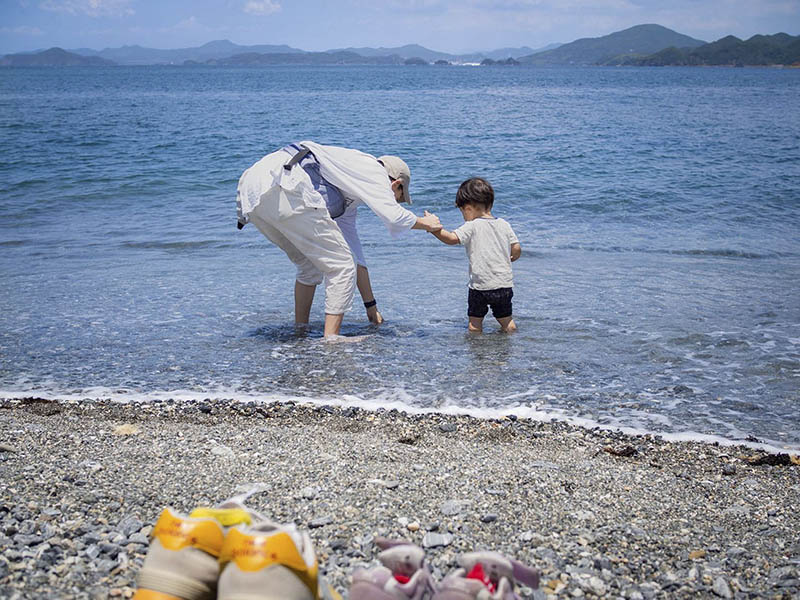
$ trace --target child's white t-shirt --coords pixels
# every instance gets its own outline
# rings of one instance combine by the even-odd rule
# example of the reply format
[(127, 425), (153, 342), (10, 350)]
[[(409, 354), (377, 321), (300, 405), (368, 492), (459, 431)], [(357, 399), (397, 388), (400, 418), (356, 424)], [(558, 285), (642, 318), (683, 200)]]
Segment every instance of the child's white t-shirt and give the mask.
[(461, 245), (465, 247), (469, 262), (469, 287), (476, 290), (488, 290), (513, 287), (513, 282), (510, 255), (510, 246), (519, 241), (508, 222), (500, 218), (481, 218), (466, 222), (454, 231), (458, 238)]

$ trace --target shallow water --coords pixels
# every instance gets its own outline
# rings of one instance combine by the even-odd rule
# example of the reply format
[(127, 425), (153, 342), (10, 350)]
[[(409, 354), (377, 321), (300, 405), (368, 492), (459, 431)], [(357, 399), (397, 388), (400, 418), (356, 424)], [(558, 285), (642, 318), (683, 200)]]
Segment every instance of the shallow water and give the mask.
[[(508, 413), (651, 431), (678, 437), (758, 438), (776, 447), (800, 449), (800, 109), (800, 71), (765, 69), (542, 69), (529, 68), (281, 67), (250, 69), (137, 67), (133, 68), (0, 69), (0, 393), (86, 398), (231, 397), (260, 400), (301, 396), (324, 402), (489, 414)], [(292, 324), (293, 268), (253, 227), (235, 230), (235, 188), (240, 173), (267, 152), (299, 138), (403, 156), (412, 167), (414, 211), (434, 210), (450, 229), (462, 222), (452, 202), (459, 182), (473, 174), (488, 177), (497, 191), (495, 214), (508, 219), (522, 241), (523, 257), (515, 263), (515, 336), (498, 334), (490, 320), (481, 338), (465, 333), (467, 263), (462, 248), (445, 246), (421, 231), (392, 240), (374, 217), (362, 208), (360, 230), (377, 298), (387, 323), (374, 329), (358, 307), (345, 318), (344, 333), (370, 335), (359, 344), (327, 344), (321, 341), (322, 293), (315, 304), (310, 332), (297, 333)]]

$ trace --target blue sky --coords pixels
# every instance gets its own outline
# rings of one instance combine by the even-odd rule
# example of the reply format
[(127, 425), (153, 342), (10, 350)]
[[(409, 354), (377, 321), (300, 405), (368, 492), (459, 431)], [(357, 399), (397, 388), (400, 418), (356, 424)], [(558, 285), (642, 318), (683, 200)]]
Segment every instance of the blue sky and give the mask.
[(136, 44), (157, 48), (177, 48), (201, 45), (211, 40), (228, 39), (239, 44), (286, 44), (306, 50), (322, 50), (353, 46), (397, 46), (415, 42), (435, 50), (456, 53), (525, 45), (536, 48), (555, 42), (569, 42), (582, 37), (597, 37), (638, 24), (657, 23), (696, 38), (712, 41), (730, 33), (744, 39), (758, 33), (800, 34), (800, 0), (343, 0), (101, 0), (0, 0), (0, 54), (53, 47), (98, 49)]

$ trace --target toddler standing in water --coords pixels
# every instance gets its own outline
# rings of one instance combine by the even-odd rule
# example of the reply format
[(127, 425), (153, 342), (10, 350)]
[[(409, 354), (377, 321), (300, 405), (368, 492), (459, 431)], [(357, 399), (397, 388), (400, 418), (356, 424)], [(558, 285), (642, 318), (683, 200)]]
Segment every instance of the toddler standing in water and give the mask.
[(470, 331), (481, 332), (484, 318), (490, 306), (493, 314), (505, 332), (517, 330), (512, 315), (513, 284), (511, 263), (521, 256), (521, 246), (510, 225), (505, 220), (492, 217), (491, 210), (494, 200), (494, 190), (487, 180), (477, 177), (466, 180), (460, 185), (455, 202), (466, 222), (452, 232), (442, 229), (431, 233), (447, 245), (464, 245), (469, 259), (469, 271), (468, 314)]

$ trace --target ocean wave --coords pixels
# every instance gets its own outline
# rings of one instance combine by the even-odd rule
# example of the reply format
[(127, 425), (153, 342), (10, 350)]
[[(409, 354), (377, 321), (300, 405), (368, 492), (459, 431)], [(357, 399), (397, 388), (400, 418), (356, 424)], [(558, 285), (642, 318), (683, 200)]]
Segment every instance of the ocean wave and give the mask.
[(798, 253), (786, 252), (763, 252), (759, 253), (741, 250), (720, 248), (716, 249), (662, 249), (639, 247), (611, 246), (593, 246), (577, 244), (567, 244), (554, 247), (559, 250), (578, 250), (588, 252), (611, 253), (635, 253), (699, 257), (720, 258), (734, 258), (759, 260), (768, 259), (797, 257)]
[(175, 241), (171, 242), (155, 241), (131, 242), (125, 242), (120, 245), (124, 248), (139, 249), (176, 250), (226, 247), (232, 245), (228, 242), (224, 242), (217, 240), (198, 240), (196, 241)]

